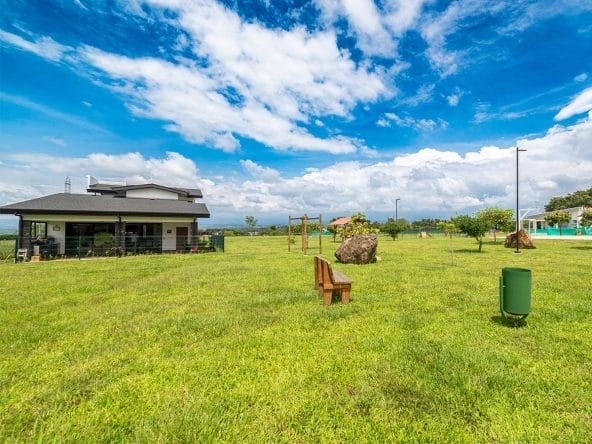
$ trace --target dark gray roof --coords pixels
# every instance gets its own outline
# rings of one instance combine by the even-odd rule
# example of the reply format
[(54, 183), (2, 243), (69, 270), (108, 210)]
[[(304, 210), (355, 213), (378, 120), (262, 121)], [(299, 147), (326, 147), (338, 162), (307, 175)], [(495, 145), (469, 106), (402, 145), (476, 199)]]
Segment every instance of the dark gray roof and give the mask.
[(208, 218), (210, 214), (205, 204), (178, 200), (135, 198), (129, 198), (95, 195), (56, 193), (55, 194), (0, 207), (0, 213), (10, 214), (19, 213), (77, 214), (141, 215), (150, 216), (178, 216), (203, 217)]
[(88, 186), (87, 190), (89, 192), (123, 193), (128, 190), (144, 189), (149, 188), (155, 188), (161, 190), (168, 191), (181, 194), (187, 197), (202, 198), (203, 196), (201, 190), (192, 188), (185, 188), (169, 187), (157, 184), (150, 183), (134, 185), (117, 185), (99, 183)]

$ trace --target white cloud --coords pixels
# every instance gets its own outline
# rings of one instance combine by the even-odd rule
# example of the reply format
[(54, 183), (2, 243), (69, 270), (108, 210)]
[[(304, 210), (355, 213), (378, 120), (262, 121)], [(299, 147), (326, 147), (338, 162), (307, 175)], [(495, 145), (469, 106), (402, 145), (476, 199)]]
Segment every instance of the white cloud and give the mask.
[[(110, 84), (112, 89), (126, 98), (130, 109), (135, 115), (166, 121), (166, 129), (180, 133), (186, 140), (230, 152), (239, 149), (241, 137), (255, 140), (273, 149), (288, 150), (323, 151), (338, 154), (369, 151), (360, 140), (344, 136), (323, 138), (310, 133), (307, 128), (321, 117), (332, 116), (349, 119), (351, 110), (360, 103), (370, 103), (393, 94), (382, 69), (373, 69), (367, 64), (356, 64), (347, 52), (339, 50), (336, 35), (330, 31), (313, 33), (298, 27), (290, 30), (268, 29), (259, 24), (242, 21), (239, 15), (213, 0), (201, 0), (194, 2), (153, 1), (153, 6), (170, 8), (177, 15), (167, 20), (177, 26), (184, 36), (184, 48), (190, 47), (200, 64), (186, 58), (177, 58), (177, 63), (157, 58), (130, 58), (86, 46), (73, 50), (44, 37), (32, 43), (8, 32), (1, 35), (9, 44), (55, 60), (61, 57), (76, 67), (91, 65), (103, 84)], [(67, 49), (68, 58), (61, 55)]]
[(564, 107), (555, 115), (554, 120), (559, 121), (564, 120), (576, 115), (585, 113), (592, 110), (592, 86), (582, 92), (572, 100), (569, 104)]
[[(204, 177), (192, 160), (178, 153), (168, 153), (164, 158), (148, 158), (138, 153), (115, 155), (96, 153), (76, 158), (60, 157), (30, 153), (2, 155), (4, 164), (0, 164), (0, 204), (62, 191), (65, 175), (72, 177), (74, 191), (83, 191), (84, 175), (89, 173), (105, 179), (125, 179), (132, 183), (148, 181), (171, 185), (198, 187), (204, 191), (204, 199), (212, 213), (211, 225), (241, 221), (245, 214), (254, 214), (261, 220), (282, 221), (288, 214), (319, 213), (326, 215), (348, 214), (358, 211), (384, 216), (391, 215), (395, 197), (402, 197), (399, 208), (408, 217), (448, 216), (494, 205), (512, 208), (515, 197), (514, 147), (486, 146), (464, 154), (443, 149), (429, 148), (396, 156), (392, 160), (371, 163), (341, 162), (322, 168), (306, 169), (302, 174), (289, 177), (277, 170), (247, 159), (240, 162), (246, 177)], [(523, 207), (541, 207), (552, 197), (592, 186), (592, 153), (589, 148), (592, 143), (592, 113), (587, 119), (570, 126), (554, 126), (542, 137), (520, 140), (516, 143), (528, 151), (521, 153), (521, 200)], [(46, 184), (33, 187), (29, 183)]]
[(385, 5), (385, 7), (387, 14), (384, 19), (394, 34), (400, 36), (406, 31), (415, 27), (420, 16), (423, 6), (429, 1), (425, 0), (407, 0), (403, 1), (397, 0), (388, 0)]
[(453, 107), (457, 106), (464, 93), (460, 88), (456, 87), (454, 90), (454, 92), (447, 96), (446, 97), (447, 103), (448, 101), (449, 106)]
[(584, 72), (574, 77), (574, 81), (579, 82), (583, 82), (587, 80), (588, 78), (588, 74)]
[(432, 131), (437, 128), (446, 128), (449, 124), (439, 117), (437, 121), (430, 119), (416, 119), (410, 116), (401, 117), (395, 113), (387, 112), (377, 121), (377, 125), (384, 127), (389, 127), (394, 124), (400, 127), (409, 127), (419, 131)]
[(61, 60), (65, 52), (66, 52), (72, 49), (67, 46), (59, 44), (50, 37), (41, 37), (33, 41), (26, 40), (16, 34), (10, 33), (0, 29), (0, 40), (19, 49), (31, 52), (50, 61), (57, 61)]
[(367, 56), (379, 56), (394, 59), (398, 56), (397, 50), (398, 40), (406, 31), (413, 28), (417, 23), (423, 6), (428, 0), (388, 0), (378, 3), (373, 0), (315, 0), (316, 5), (321, 12), (324, 19), (329, 25), (336, 23), (339, 19), (345, 19), (349, 25), (350, 30), (356, 38), (356, 46)]

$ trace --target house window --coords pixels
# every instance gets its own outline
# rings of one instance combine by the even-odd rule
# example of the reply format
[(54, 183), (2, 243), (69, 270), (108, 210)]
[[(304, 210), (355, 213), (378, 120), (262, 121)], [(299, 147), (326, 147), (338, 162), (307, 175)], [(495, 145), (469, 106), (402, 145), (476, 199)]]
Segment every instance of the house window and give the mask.
[(45, 239), (47, 236), (47, 223), (45, 222), (37, 222), (33, 221), (35, 222), (31, 222), (31, 238), (34, 239)]

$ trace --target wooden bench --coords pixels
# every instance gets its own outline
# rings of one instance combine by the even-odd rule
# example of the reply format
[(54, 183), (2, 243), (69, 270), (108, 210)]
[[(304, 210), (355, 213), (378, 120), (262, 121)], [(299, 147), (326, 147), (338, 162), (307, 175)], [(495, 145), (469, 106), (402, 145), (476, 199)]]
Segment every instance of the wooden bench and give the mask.
[(314, 256), (315, 282), (315, 289), (317, 289), (322, 297), (325, 305), (330, 305), (332, 301), (332, 296), (334, 291), (339, 292), (343, 304), (348, 304), (350, 297), (352, 280), (342, 273), (338, 271), (334, 271), (328, 261), (318, 256)]

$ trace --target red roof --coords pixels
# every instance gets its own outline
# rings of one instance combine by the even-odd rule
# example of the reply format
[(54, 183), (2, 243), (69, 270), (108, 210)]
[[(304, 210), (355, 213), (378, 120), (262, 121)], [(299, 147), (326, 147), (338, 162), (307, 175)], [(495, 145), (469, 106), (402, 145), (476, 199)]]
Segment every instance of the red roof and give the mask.
[(348, 224), (351, 220), (351, 217), (343, 217), (338, 219), (337, 219), (334, 221), (329, 223), (328, 225), (344, 225)]

